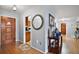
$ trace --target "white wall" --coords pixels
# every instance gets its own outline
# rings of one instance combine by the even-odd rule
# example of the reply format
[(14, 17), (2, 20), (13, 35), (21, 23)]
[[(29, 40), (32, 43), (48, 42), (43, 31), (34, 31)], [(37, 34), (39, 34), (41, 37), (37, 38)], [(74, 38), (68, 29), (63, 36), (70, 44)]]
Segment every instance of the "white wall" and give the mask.
[(16, 18), (16, 41), (19, 41), (19, 14), (18, 14), (15, 12), (13, 12), (5, 10), (1, 9), (3, 10), (0, 9), (0, 16), (7, 16), (11, 17)]

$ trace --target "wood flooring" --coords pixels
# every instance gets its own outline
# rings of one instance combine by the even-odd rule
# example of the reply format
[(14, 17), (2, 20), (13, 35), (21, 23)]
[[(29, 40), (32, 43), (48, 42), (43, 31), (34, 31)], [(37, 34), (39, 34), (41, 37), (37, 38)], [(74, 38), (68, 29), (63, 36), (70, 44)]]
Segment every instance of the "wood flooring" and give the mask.
[(79, 54), (79, 39), (71, 38), (67, 36), (63, 36), (63, 45), (62, 50), (62, 54)]
[[(32, 48), (31, 48), (24, 50), (18, 48), (18, 46), (22, 43), (19, 43), (21, 42), (17, 43), (17, 45), (13, 44), (9, 44), (5, 46), (1, 47), (0, 52), (0, 54), (43, 54), (37, 50), (36, 50)], [(79, 39), (77, 39), (77, 40), (69, 37), (63, 36), (63, 40), (62, 53), (60, 54), (79, 54)], [(48, 53), (46, 54), (50, 54), (52, 53)]]
[[(8, 44), (8, 45), (5, 46), (7, 47), (3, 46), (0, 50), (0, 54), (42, 54), (42, 53), (32, 48), (31, 48), (24, 50), (18, 48), (17, 45), (13, 44), (13, 45)], [(21, 43), (18, 43), (18, 47), (20, 44)]]

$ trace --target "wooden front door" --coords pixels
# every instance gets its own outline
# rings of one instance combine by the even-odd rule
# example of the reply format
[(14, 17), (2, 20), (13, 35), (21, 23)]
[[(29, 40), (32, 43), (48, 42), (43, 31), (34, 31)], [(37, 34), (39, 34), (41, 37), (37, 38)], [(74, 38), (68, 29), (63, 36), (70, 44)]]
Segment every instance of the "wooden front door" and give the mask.
[(65, 35), (66, 35), (66, 24), (65, 23), (61, 23), (61, 33)]
[(7, 45), (11, 45), (15, 43), (16, 34), (15, 36), (16, 27), (15, 24), (16, 26), (15, 22), (15, 18), (6, 17), (2, 16), (1, 19), (1, 26), (2, 24), (1, 33), (1, 43), (2, 47), (6, 47), (5, 48), (9, 46)]

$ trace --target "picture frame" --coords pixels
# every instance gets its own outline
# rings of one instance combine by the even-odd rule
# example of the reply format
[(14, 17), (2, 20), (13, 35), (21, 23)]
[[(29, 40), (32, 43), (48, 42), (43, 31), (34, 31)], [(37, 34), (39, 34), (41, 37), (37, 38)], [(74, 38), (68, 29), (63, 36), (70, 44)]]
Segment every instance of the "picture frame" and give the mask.
[(55, 17), (49, 13), (49, 26), (55, 26)]

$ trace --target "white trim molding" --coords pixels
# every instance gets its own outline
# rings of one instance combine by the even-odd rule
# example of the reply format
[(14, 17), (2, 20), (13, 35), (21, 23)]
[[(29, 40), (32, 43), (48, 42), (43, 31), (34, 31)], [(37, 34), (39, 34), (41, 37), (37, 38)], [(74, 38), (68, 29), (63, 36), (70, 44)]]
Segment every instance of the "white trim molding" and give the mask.
[(48, 53), (46, 52), (45, 52), (39, 49), (32, 46), (31, 47), (39, 51), (44, 54)]

